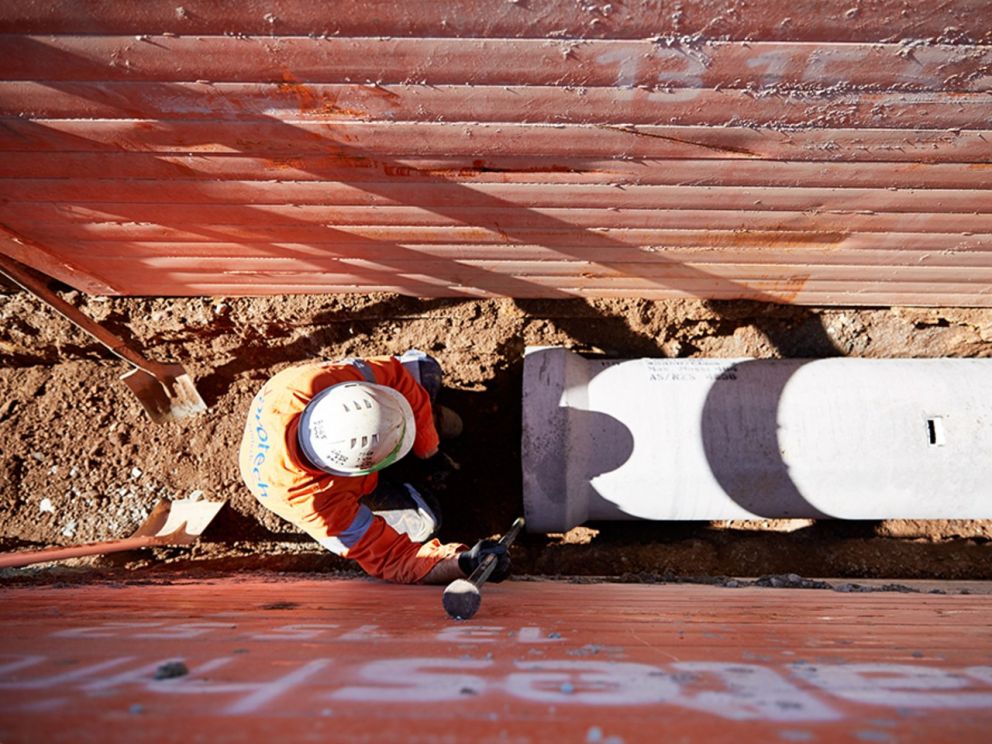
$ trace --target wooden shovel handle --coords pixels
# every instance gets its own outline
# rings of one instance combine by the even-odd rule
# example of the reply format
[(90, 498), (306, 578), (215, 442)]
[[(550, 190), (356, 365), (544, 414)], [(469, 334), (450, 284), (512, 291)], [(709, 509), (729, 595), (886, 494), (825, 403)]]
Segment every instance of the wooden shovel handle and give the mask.
[[(46, 276), (0, 253), (0, 270), (21, 287), (52, 307), (77, 326), (92, 336), (117, 356), (154, 376), (162, 383), (172, 378), (167, 366), (147, 359), (132, 349), (121, 339), (84, 314), (49, 288)], [(0, 225), (0, 231), (14, 237), (27, 245), (33, 242)]]
[(0, 568), (22, 567), (38, 563), (131, 550), (146, 547), (150, 547), (163, 543), (162, 538), (154, 535), (127, 538), (121, 540), (87, 544), (69, 547), (55, 547), (31, 551), (22, 551), (10, 553), (0, 554)]

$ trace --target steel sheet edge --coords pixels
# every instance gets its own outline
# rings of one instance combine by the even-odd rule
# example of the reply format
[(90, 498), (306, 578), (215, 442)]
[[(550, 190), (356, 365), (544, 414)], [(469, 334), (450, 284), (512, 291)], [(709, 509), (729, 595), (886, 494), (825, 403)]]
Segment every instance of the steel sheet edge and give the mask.
[(874, 359), (766, 360), (744, 359), (586, 359), (564, 348), (528, 347), (524, 362), (522, 456), (525, 513), (532, 531), (563, 531), (589, 520), (698, 520), (762, 518), (920, 519), (992, 517), (992, 359)]

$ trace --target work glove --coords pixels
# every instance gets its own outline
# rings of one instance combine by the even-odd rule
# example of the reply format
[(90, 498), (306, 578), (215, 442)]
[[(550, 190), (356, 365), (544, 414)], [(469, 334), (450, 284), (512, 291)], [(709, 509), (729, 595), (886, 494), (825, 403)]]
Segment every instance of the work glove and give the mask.
[(471, 549), (464, 551), (458, 555), (458, 564), (460, 569), (466, 576), (470, 576), (487, 555), (494, 554), (497, 558), (496, 565), (489, 578), (491, 582), (498, 583), (507, 578), (511, 572), (511, 560), (506, 546), (493, 539), (482, 539), (474, 545)]
[(398, 474), (405, 479), (410, 481), (418, 490), (425, 489), (443, 493), (447, 488), (452, 477), (459, 468), (458, 464), (443, 452), (439, 452), (429, 458), (423, 459), (413, 457), (406, 458), (395, 466)]

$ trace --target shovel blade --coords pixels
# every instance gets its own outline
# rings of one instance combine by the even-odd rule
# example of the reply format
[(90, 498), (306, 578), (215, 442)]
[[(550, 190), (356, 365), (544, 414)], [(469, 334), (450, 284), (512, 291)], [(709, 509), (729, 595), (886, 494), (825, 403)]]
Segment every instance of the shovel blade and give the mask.
[(170, 365), (168, 369), (170, 374), (166, 379), (160, 379), (141, 369), (135, 368), (122, 376), (121, 380), (129, 387), (152, 420), (159, 424), (175, 420), (179, 420), (205, 412), (208, 408), (194, 385), (192, 378), (178, 365)]
[(162, 500), (154, 508), (149, 516), (131, 537), (153, 536), (161, 539), (161, 544), (180, 545), (195, 542), (211, 522), (226, 502), (194, 498), (189, 498), (171, 501)]

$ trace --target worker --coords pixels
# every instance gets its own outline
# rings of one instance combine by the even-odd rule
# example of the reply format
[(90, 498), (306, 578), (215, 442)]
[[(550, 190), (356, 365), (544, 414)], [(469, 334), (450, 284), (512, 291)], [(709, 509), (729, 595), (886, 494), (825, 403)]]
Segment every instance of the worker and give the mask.
[(440, 505), (422, 485), (379, 478), (379, 471), (411, 453), (431, 468), (446, 457), (439, 452), (438, 421), (453, 434), (461, 428), (457, 414), (435, 403), (442, 382), (442, 369), (434, 358), (413, 349), (399, 358), (388, 356), (302, 364), (279, 372), (264, 385), (251, 404), (240, 449), (240, 472), (249, 489), (262, 505), (303, 530), (334, 554), (354, 560), (371, 576), (400, 583), (445, 583), (470, 575), (487, 554), (497, 554), (497, 566), (489, 581), (501, 581), (511, 572), (507, 549), (493, 540), (481, 540), (468, 550), (462, 543), (441, 544), (434, 536), (440, 524)]

